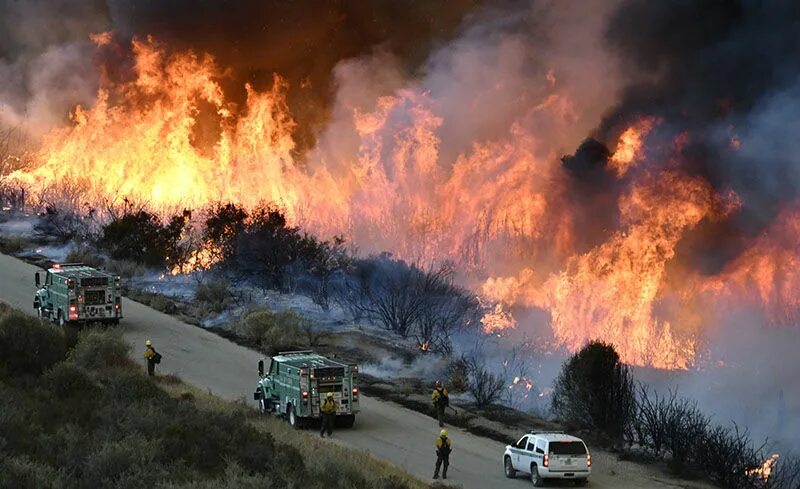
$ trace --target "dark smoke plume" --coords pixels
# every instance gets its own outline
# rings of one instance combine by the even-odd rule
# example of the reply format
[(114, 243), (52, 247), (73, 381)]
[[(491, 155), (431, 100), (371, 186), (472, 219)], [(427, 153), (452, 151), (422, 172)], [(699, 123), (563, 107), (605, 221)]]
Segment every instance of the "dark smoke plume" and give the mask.
[(611, 141), (634, 116), (646, 114), (661, 117), (665, 122), (663, 132), (688, 130), (690, 138), (685, 154), (684, 165), (689, 173), (702, 175), (719, 190), (733, 190), (743, 198), (744, 206), (736, 218), (742, 233), (755, 234), (770, 222), (783, 202), (799, 195), (798, 155), (787, 152), (787, 138), (797, 144), (798, 118), (789, 116), (790, 109), (799, 109), (797, 93), (800, 82), (800, 3), (790, 0), (763, 1), (739, 0), (654, 2), (645, 0), (624, 0), (610, 20), (606, 32), (607, 44), (617, 55), (628, 77), (634, 81), (625, 88), (616, 107), (607, 114), (599, 128), (600, 139)]

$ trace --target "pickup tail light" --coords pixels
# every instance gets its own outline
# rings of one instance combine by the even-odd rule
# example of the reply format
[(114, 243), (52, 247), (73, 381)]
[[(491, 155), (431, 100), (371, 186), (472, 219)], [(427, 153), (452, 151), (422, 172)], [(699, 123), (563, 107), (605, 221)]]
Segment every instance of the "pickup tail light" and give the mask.
[(547, 454), (545, 454), (543, 458), (543, 467), (549, 467), (549, 455)]
[(69, 312), (68, 317), (71, 319), (75, 319), (78, 317), (77, 306), (75, 305), (70, 305), (69, 308)]
[(592, 459), (591, 454), (587, 454), (587, 466), (590, 467), (591, 467), (592, 463)]

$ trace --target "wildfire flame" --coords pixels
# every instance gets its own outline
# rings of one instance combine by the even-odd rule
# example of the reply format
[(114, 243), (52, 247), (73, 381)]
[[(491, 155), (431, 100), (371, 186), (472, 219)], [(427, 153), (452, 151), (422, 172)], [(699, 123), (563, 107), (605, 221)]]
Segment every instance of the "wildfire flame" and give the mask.
[(531, 380), (526, 377), (515, 376), (512, 382), (508, 387), (508, 389), (513, 390), (521, 390), (523, 398), (528, 398), (534, 386), (534, 384)]
[[(344, 235), (365, 253), (387, 251), (413, 261), (452, 260), (479, 279), (478, 289), (493, 303), (480, 322), (488, 335), (520, 327), (508, 308), (514, 306), (537, 307), (549, 312), (555, 340), (573, 352), (594, 338), (615, 344), (626, 363), (683, 369), (693, 365), (709, 304), (736, 303), (744, 296), (763, 309), (773, 321), (787, 318), (800, 308), (797, 243), (800, 239), (800, 211), (790, 210), (720, 274), (709, 278), (682, 269), (677, 243), (703, 222), (725, 217), (739, 204), (736, 195), (719, 195), (703, 177), (684, 173), (667, 163), (652, 170), (645, 143), (660, 119), (645, 116), (634, 121), (623, 131), (607, 165), (624, 186), (617, 203), (620, 224), (590, 248), (583, 245), (568, 190), (569, 178), (559, 160), (563, 147), (575, 142), (568, 138), (551, 143), (549, 135), (573, 135), (581, 108), (574, 105), (567, 81), (552, 70), (543, 78), (541, 92), (526, 100), (526, 110), (497, 137), (474, 141), (469, 149), (444, 158), (442, 130), (444, 120), (429, 92), (413, 85), (379, 98), (370, 109), (347, 107), (352, 138), (345, 149), (328, 152), (324, 143), (299, 159), (293, 136), (297, 128), (286, 101), (287, 83), (278, 75), (268, 90), (245, 86), (246, 100), (240, 107), (227, 99), (221, 83), (226, 74), (210, 56), (189, 52), (169, 54), (152, 38), (133, 40), (133, 77), (121, 83), (103, 75), (94, 106), (74, 108), (71, 125), (50, 131), (43, 139), (30, 168), (10, 175), (49, 202), (67, 182), (80, 193), (82, 201), (98, 207), (125, 198), (148, 203), (153, 209), (198, 208), (230, 200), (251, 209), (267, 201), (283, 209), (289, 222), (322, 237)], [(214, 243), (204, 243), (175, 274), (207, 269), (221, 253)], [(690, 138), (684, 131), (670, 145), (677, 161)], [(115, 41), (108, 32), (92, 36), (99, 49), (111, 49)], [(683, 281), (670, 279), (671, 267), (685, 272)]]
[(773, 454), (768, 458), (758, 467), (746, 470), (745, 473), (747, 476), (759, 479), (764, 482), (768, 481), (772, 473), (773, 469), (779, 458), (779, 454), (775, 453), (777, 454)]
[(642, 156), (642, 152), (643, 140), (656, 124), (660, 122), (657, 118), (651, 117), (644, 117), (639, 119), (636, 123), (625, 130), (620, 137), (616, 150), (610, 160), (611, 167), (614, 169), (618, 176), (623, 176)]

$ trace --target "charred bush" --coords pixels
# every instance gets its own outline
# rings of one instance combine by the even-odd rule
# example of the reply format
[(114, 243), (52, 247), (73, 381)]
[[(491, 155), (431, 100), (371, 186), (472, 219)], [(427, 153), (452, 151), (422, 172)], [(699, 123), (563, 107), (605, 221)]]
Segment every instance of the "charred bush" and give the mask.
[(567, 360), (555, 381), (552, 402), (553, 411), (562, 421), (576, 426), (596, 429), (616, 441), (620, 441), (633, 413), (635, 404), (635, 390), (632, 376), (628, 367), (620, 362), (619, 355), (611, 345), (600, 342), (592, 342)]
[(28, 374), (33, 375), (39, 375), (64, 359), (66, 352), (65, 340), (63, 334), (54, 327), (19, 311), (7, 311), (0, 313), (0, 377), (7, 375), (12, 376)]
[(66, 243), (74, 240), (90, 238), (90, 226), (86, 219), (75, 212), (71, 211), (61, 211), (53, 206), (47, 206), (44, 211), (38, 216), (38, 220), (33, 228), (34, 233), (33, 238), (38, 241), (45, 242)]
[(487, 369), (484, 361), (476, 356), (462, 357), (466, 366), (467, 376), (467, 391), (472, 397), (475, 402), (476, 407), (481, 408), (487, 407), (500, 401), (505, 389), (505, 380), (499, 375), (492, 373)]
[(764, 458), (758, 455), (759, 450), (754, 448), (748, 432), (741, 430), (734, 424), (732, 428), (716, 426), (708, 430), (702, 438), (698, 447), (698, 463), (704, 470), (711, 481), (723, 487), (734, 489), (756, 487), (752, 479), (747, 473), (748, 469), (759, 466)]
[(697, 451), (698, 447), (707, 431), (710, 421), (698, 408), (696, 401), (677, 396), (677, 391), (670, 391), (666, 394), (662, 395), (650, 390), (646, 385), (641, 385), (638, 390), (638, 397), (628, 431), (628, 440), (657, 457), (667, 454), (670, 456), (670, 467), (679, 472), (685, 469), (686, 464)]
[(394, 260), (385, 254), (353, 262), (338, 298), (356, 319), (365, 318), (373, 321), (385, 329), (404, 337), (413, 336), (421, 350), (445, 353), (451, 352), (450, 337), (455, 330), (477, 323), (479, 315), (479, 304), (475, 297), (453, 283), (451, 269), (446, 267), (430, 271), (425, 271), (399, 260)]

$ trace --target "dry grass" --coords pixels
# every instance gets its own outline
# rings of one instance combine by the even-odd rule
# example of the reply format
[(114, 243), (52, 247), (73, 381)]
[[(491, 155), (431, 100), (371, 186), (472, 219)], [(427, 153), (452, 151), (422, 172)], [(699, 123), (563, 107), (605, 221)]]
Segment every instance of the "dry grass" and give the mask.
[(243, 399), (235, 402), (227, 401), (191, 385), (185, 383), (176, 377), (171, 376), (167, 378), (160, 378), (160, 385), (171, 397), (181, 399), (191, 398), (200, 407), (222, 413), (233, 413), (247, 417), (249, 425), (260, 433), (271, 435), (277, 444), (284, 444), (301, 451), (306, 460), (314, 460), (314, 466), (324, 466), (328, 463), (340, 466), (343, 470), (359, 472), (367, 479), (378, 483), (380, 479), (395, 478), (411, 489), (427, 489), (431, 486), (413, 477), (398, 467), (389, 463), (372, 457), (365, 452), (336, 445), (305, 432), (295, 430), (286, 423), (276, 418), (260, 415), (245, 403)]

